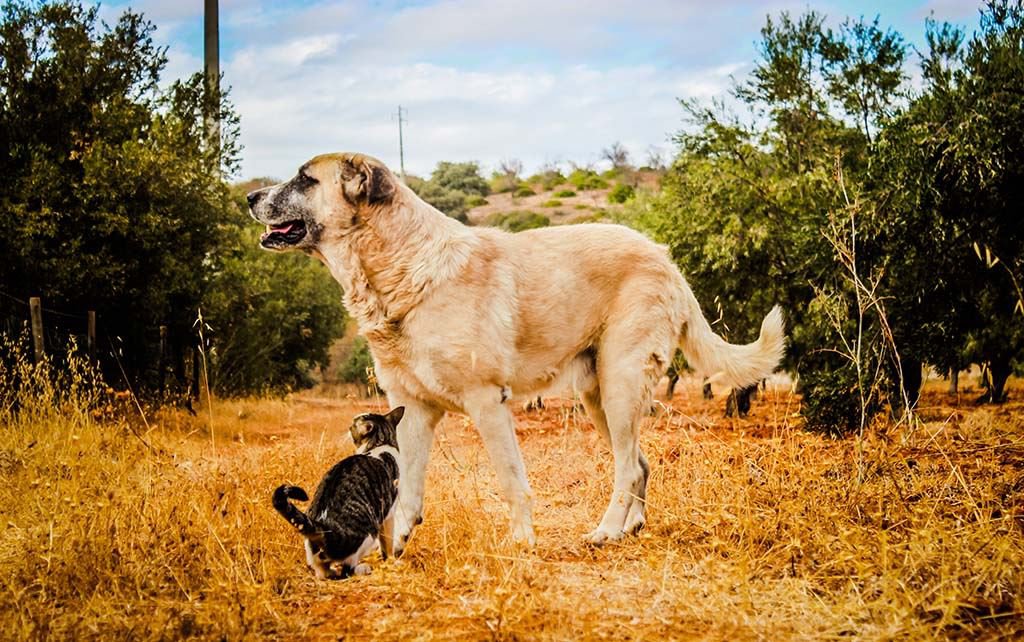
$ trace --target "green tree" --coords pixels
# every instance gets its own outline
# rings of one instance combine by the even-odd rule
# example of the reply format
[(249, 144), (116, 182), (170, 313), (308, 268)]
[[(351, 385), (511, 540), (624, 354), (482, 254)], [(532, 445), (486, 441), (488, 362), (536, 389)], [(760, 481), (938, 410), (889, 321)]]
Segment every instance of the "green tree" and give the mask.
[[(126, 10), (112, 27), (99, 22), (96, 8), (69, 2), (37, 3), (10, 2), (3, 5), (0, 32), (0, 222), (6, 232), (0, 239), (0, 280), (5, 294), (2, 312), (10, 319), (25, 316), (11, 301), (41, 294), (47, 307), (82, 316), (88, 308), (98, 311), (101, 359), (108, 381), (122, 383), (122, 367), (134, 386), (154, 384), (160, 360), (158, 326), (169, 326), (171, 362), (183, 380), (185, 357), (197, 340), (193, 326), (199, 308), (210, 306), (216, 331), (209, 353), (223, 355), (224, 390), (237, 391), (296, 382), (298, 369), (322, 360), (323, 335), (334, 333), (340, 316), (337, 291), (322, 304), (327, 291), (308, 274), (273, 261), (280, 278), (271, 282), (256, 267), (266, 264), (256, 253), (255, 229), (223, 180), (239, 165), (238, 120), (226, 95), (209, 95), (201, 73), (159, 89), (165, 54), (152, 40), (154, 26), (137, 13)], [(273, 353), (274, 368), (255, 358), (243, 359), (237, 353), (241, 338), (263, 334), (272, 346), (275, 326), (290, 337), (313, 326), (314, 336)], [(222, 144), (214, 151), (205, 144), (204, 118), (213, 112), (219, 116)], [(85, 320), (59, 328), (66, 333), (78, 332)], [(242, 361), (252, 364), (243, 376), (237, 372)], [(49, 315), (51, 326), (66, 317)]]
[[(787, 365), (800, 373), (808, 424), (838, 433), (863, 424), (865, 416), (880, 409), (885, 392), (870, 376), (883, 371), (883, 384), (895, 368), (893, 352), (886, 349), (880, 310), (864, 310), (840, 245), (846, 241), (846, 220), (852, 213), (858, 226), (869, 208), (862, 202), (872, 127), (885, 121), (890, 103), (878, 100), (856, 103), (868, 111), (866, 128), (862, 111), (853, 119), (860, 127), (847, 124), (843, 98), (855, 95), (875, 96), (882, 90), (874, 85), (901, 77), (902, 58), (897, 52), (871, 58), (858, 43), (875, 37), (877, 26), (842, 29), (837, 36), (823, 29), (824, 16), (811, 11), (794, 19), (785, 13), (767, 20), (758, 49), (761, 55), (748, 79), (734, 86), (733, 95), (748, 111), (744, 114), (729, 114), (719, 102), (706, 107), (694, 102), (682, 102), (690, 127), (678, 135), (679, 154), (662, 181), (662, 193), (635, 201), (636, 223), (667, 244), (681, 266), (720, 332), (735, 342), (755, 339), (760, 320), (773, 303), (781, 303), (787, 311), (790, 335)], [(866, 280), (878, 275), (860, 253), (853, 265)], [(902, 47), (897, 34), (885, 33), (886, 47)], [(847, 342), (850, 336), (865, 338), (865, 344)], [(858, 368), (850, 365), (854, 357), (862, 362)]]
[(415, 177), (408, 177), (407, 185), (422, 198), (443, 213), (464, 223), (469, 222), (466, 214), (470, 208), (470, 196), (481, 197), (490, 194), (490, 185), (480, 174), (478, 164), (474, 162), (457, 163), (445, 161), (440, 161), (428, 181)]
[(463, 162), (459, 163), (444, 161), (440, 161), (434, 170), (430, 181), (446, 189), (462, 192), (467, 195), (489, 196), (490, 192), (489, 183), (481, 176), (478, 163), (474, 162)]
[(885, 253), (902, 252), (903, 259), (893, 264), (900, 297), (916, 303), (901, 310), (907, 332), (900, 332), (901, 342), (942, 368), (963, 367), (968, 360), (985, 364), (990, 372), (988, 401), (1003, 399), (1005, 382), (1024, 347), (1024, 317), (1014, 315), (1021, 297), (1019, 287), (1024, 269), (1024, 234), (1018, 214), (1024, 179), (1024, 13), (1020, 2), (992, 1), (982, 13), (980, 28), (965, 46), (962, 32), (949, 25), (928, 24), (929, 49), (922, 61), (925, 90), (883, 132), (876, 166), (879, 200), (884, 206), (885, 224), (878, 226)]

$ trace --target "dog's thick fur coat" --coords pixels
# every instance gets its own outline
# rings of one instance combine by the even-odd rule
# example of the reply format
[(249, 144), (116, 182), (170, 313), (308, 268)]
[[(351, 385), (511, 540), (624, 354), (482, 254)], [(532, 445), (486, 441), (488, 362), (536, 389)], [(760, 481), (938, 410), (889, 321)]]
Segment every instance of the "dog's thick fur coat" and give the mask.
[(314, 157), (293, 180), (249, 194), (253, 217), (270, 227), (262, 243), (272, 249), (301, 249), (319, 258), (343, 287), (345, 304), (369, 343), (379, 380), (393, 406), (407, 407), (399, 438), (401, 481), (395, 520), (395, 549), (399, 553), (421, 517), (425, 470), (436, 424), (446, 410), (468, 413), (478, 428), (511, 511), (513, 537), (518, 541), (533, 544), (532, 497), (515, 434), (509, 398), (533, 395), (553, 386), (571, 383), (615, 458), (614, 488), (605, 516), (588, 538), (597, 545), (643, 527), (648, 465), (639, 447), (638, 426), (652, 391), (679, 345), (693, 368), (729, 386), (744, 387), (770, 375), (782, 357), (785, 340), (781, 311), (775, 307), (764, 320), (758, 341), (745, 345), (730, 345), (713, 332), (690, 288), (663, 248), (633, 230), (617, 225), (591, 224), (544, 228), (512, 234), (495, 229), (467, 227), (427, 205), (376, 159), (357, 154), (334, 154)]

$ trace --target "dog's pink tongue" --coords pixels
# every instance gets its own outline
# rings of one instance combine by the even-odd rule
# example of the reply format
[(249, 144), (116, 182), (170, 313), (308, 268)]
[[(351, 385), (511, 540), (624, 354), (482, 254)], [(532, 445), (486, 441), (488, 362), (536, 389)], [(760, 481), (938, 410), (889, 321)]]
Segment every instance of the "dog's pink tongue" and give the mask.
[(293, 223), (287, 223), (280, 225), (272, 226), (268, 226), (268, 232), (275, 232), (283, 234), (287, 234), (293, 227)]

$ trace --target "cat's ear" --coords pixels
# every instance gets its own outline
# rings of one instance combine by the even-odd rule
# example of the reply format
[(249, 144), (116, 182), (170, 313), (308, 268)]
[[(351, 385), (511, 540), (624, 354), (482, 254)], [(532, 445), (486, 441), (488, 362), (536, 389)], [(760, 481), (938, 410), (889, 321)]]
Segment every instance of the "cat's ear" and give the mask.
[(353, 440), (357, 442), (365, 438), (376, 429), (375, 423), (362, 416), (360, 416), (354, 420), (350, 430)]
[(388, 413), (385, 417), (391, 424), (393, 426), (397, 426), (403, 417), (404, 415), (404, 406), (399, 406), (394, 409)]

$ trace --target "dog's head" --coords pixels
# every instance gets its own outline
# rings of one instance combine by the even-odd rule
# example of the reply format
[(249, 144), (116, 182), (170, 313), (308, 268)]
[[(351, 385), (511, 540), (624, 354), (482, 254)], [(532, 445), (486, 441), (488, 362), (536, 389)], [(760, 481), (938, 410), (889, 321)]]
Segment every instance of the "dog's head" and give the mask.
[(368, 156), (350, 153), (337, 153), (318, 156), (305, 163), (292, 180), (248, 193), (247, 199), (252, 217), (267, 226), (267, 231), (261, 236), (261, 244), (264, 248), (281, 251), (290, 249), (313, 250), (328, 237), (340, 235), (355, 227), (393, 199), (397, 190), (395, 177), (382, 162)]

